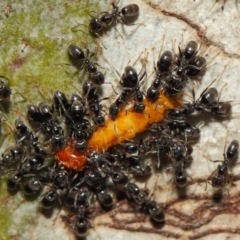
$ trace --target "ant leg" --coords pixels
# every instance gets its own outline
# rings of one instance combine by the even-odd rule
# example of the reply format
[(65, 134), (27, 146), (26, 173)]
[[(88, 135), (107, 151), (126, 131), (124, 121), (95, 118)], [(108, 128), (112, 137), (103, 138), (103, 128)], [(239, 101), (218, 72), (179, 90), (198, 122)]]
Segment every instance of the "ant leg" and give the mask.
[(94, 33), (99, 39), (99, 40), (104, 48), (105, 49), (107, 50), (107, 47), (104, 45), (102, 39), (101, 41), (101, 37), (99, 33), (94, 32)]
[(199, 98), (201, 98), (203, 95), (212, 85), (224, 72), (225, 71), (228, 64), (227, 63), (224, 67), (224, 68), (218, 75), (211, 83), (201, 94)]
[(117, 30), (116, 25), (116, 23), (114, 27), (114, 28), (122, 39), (123, 39), (123, 37), (121, 33)]
[(2, 75), (0, 75), (0, 78), (7, 80), (8, 85), (10, 80), (10, 79)]
[(114, 88), (112, 83), (108, 82), (105, 82), (105, 84), (110, 84), (113, 90), (116, 95), (118, 94)]
[(126, 25), (129, 26), (138, 25), (138, 26), (142, 25), (145, 26), (145, 24), (141, 23), (128, 23), (123, 19), (125, 18), (121, 17), (122, 22)]
[(94, 62), (94, 64), (101, 68), (102, 69), (103, 69), (110, 70), (108, 69), (103, 67), (97, 63)]
[(80, 31), (86, 34), (83, 30), (79, 29), (80, 30), (76, 29), (80, 26), (83, 26), (87, 28), (88, 28), (88, 26), (84, 24), (79, 24), (71, 28), (71, 31), (74, 32)]

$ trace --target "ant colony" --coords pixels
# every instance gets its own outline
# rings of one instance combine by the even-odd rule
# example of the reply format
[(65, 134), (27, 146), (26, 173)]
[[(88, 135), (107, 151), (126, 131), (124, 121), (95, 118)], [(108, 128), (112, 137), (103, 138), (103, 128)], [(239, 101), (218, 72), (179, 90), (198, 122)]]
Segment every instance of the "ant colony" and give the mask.
[[(65, 92), (61, 86), (53, 92), (51, 99), (40, 102), (28, 102), (25, 112), (15, 118), (14, 127), (10, 126), (5, 108), (1, 108), (1, 123), (9, 125), (16, 139), (16, 143), (2, 150), (0, 165), (1, 176), (6, 178), (7, 189), (13, 195), (21, 193), (27, 201), (35, 197), (41, 211), (50, 212), (54, 209), (59, 209), (58, 217), (68, 228), (75, 237), (86, 237), (91, 230), (97, 231), (94, 220), (98, 216), (109, 214), (114, 222), (107, 227), (132, 231), (150, 232), (181, 239), (181, 233), (168, 233), (167, 226), (175, 226), (170, 216), (180, 217), (171, 206), (182, 199), (201, 200), (209, 200), (208, 204), (215, 203), (215, 196), (219, 196), (223, 199), (230, 199), (237, 177), (236, 171), (238, 163), (239, 143), (237, 134), (233, 134), (224, 126), (238, 118), (233, 99), (225, 99), (226, 84), (221, 84), (225, 71), (231, 63), (227, 63), (213, 74), (208, 74), (217, 64), (218, 56), (209, 50), (211, 44), (187, 37), (187, 32), (183, 37), (181, 28), (168, 27), (180, 37), (171, 40), (167, 27), (161, 22), (161, 32), (147, 41), (157, 43), (149, 49), (146, 42), (137, 45), (137, 38), (144, 40), (151, 37), (153, 29), (148, 29), (148, 21), (142, 18), (146, 9), (135, 3), (125, 4), (112, 2), (110, 9), (93, 15), (87, 25), (79, 24), (68, 31), (75, 36), (80, 28), (97, 38), (103, 52), (96, 63), (95, 59), (96, 53), (78, 43), (69, 42), (65, 50), (68, 56), (67, 68), (73, 68), (84, 77), (81, 87), (74, 92)], [(10, 90), (9, 79), (5, 76), (1, 76), (0, 85), (0, 95), (2, 103), (11, 101), (14, 91)], [(220, 131), (225, 133), (222, 147), (212, 140)], [(189, 229), (195, 229), (197, 224), (202, 226), (206, 224), (199, 216), (198, 223), (189, 219)], [(216, 135), (211, 138), (210, 131), (206, 134), (206, 129), (217, 123)], [(206, 149), (201, 149), (200, 138), (207, 138), (210, 142)], [(116, 213), (131, 213), (131, 218), (117, 219)], [(218, 148), (218, 159), (213, 159), (210, 151)], [(122, 54), (130, 61), (120, 60)], [(139, 221), (143, 224), (139, 227), (134, 227), (134, 223), (138, 226)], [(198, 212), (205, 211), (206, 205)]]

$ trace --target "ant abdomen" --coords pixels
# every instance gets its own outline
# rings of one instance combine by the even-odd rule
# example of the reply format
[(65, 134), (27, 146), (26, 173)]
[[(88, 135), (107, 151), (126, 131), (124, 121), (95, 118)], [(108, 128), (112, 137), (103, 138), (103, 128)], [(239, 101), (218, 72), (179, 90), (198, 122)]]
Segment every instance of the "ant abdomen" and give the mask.
[(167, 50), (168, 51), (164, 51), (157, 63), (157, 69), (161, 72), (159, 73), (164, 72), (169, 71), (169, 70), (173, 63), (173, 56), (172, 52)]
[(197, 76), (202, 73), (204, 73), (204, 72), (206, 68), (206, 59), (204, 57), (200, 56), (198, 58), (198, 56), (195, 58), (191, 61), (190, 60), (188, 74), (190, 76)]
[(201, 101), (202, 104), (209, 107), (213, 107), (217, 106), (218, 102), (218, 92), (216, 88), (209, 88), (202, 96), (200, 101)]
[(83, 60), (85, 56), (83, 51), (82, 50), (82, 49), (77, 46), (73, 44), (71, 44), (70, 46), (69, 44), (68, 51), (69, 55), (75, 60)]
[(97, 18), (92, 18), (92, 19), (89, 24), (89, 28), (91, 32), (96, 33), (101, 32), (103, 28), (103, 25), (101, 21)]
[(198, 50), (198, 46), (197, 42), (193, 41), (189, 41), (186, 46), (184, 52), (184, 56), (185, 54), (186, 59), (190, 60), (192, 58), (196, 55)]
[(212, 108), (211, 110), (216, 116), (223, 117), (229, 117), (231, 113), (231, 109), (232, 107), (230, 103), (228, 102), (219, 102), (217, 106)]
[(165, 220), (165, 216), (164, 212), (162, 208), (158, 207), (155, 201), (152, 201), (148, 204), (150, 204), (149, 211), (148, 209), (151, 219), (156, 222), (159, 223), (163, 222)]
[(233, 140), (229, 145), (228, 149), (227, 150), (226, 155), (227, 159), (232, 160), (230, 159), (234, 159), (238, 154), (239, 150), (239, 142), (237, 140)]
[(79, 237), (83, 237), (86, 236), (88, 229), (88, 225), (86, 220), (82, 217), (82, 218), (77, 219), (75, 223), (74, 230), (75, 230), (75, 234)]
[(133, 67), (129, 66), (128, 65), (125, 69), (124, 73), (122, 77), (122, 86), (126, 88), (134, 88), (136, 85), (138, 81), (138, 77), (137, 73)]
[(138, 15), (139, 13), (139, 6), (136, 4), (130, 4), (126, 6), (121, 9), (121, 14), (125, 17), (133, 17)]

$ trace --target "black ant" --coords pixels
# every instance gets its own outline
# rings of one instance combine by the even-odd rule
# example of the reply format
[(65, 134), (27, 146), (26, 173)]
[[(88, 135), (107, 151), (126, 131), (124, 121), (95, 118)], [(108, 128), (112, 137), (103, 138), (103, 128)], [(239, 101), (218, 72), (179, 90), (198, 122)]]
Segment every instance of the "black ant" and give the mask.
[[(80, 68), (80, 70), (81, 70), (86, 66), (91, 80), (93, 84), (98, 85), (102, 85), (104, 82), (104, 76), (101, 72), (97, 71), (97, 69), (96, 64), (92, 63), (88, 57), (89, 55), (89, 50), (87, 47), (86, 57), (82, 49), (77, 46), (73, 44), (70, 44), (68, 48), (68, 52), (73, 61), (76, 61), (77, 64), (82, 64)], [(90, 58), (94, 55), (92, 54), (91, 54)]]
[(20, 118), (15, 120), (15, 131), (17, 139), (19, 145), (24, 146), (34, 145), (36, 143), (37, 139), (27, 126)]
[(30, 196), (38, 193), (44, 186), (45, 185), (50, 183), (51, 179), (51, 171), (49, 167), (47, 171), (44, 171), (33, 177), (27, 182), (24, 185), (23, 189), (26, 196)]
[[(198, 112), (204, 111), (213, 113), (220, 116), (224, 116), (228, 113), (229, 113), (231, 107), (229, 106), (230, 104), (229, 102), (223, 103), (225, 102), (219, 102), (218, 96), (218, 92), (216, 88), (213, 88), (207, 87), (201, 94), (198, 100), (194, 100), (193, 103), (188, 103), (184, 104), (181, 108), (171, 109), (167, 111), (167, 118), (171, 120), (178, 120), (182, 121), (186, 120), (188, 116), (197, 111)], [(195, 99), (195, 95), (194, 93), (194, 97)]]
[(14, 146), (7, 150), (2, 154), (2, 158), (0, 162), (0, 176), (5, 173), (7, 172), (6, 167), (7, 166), (14, 165), (12, 164), (20, 163), (24, 157), (25, 153), (25, 150), (21, 147), (23, 146)]
[(27, 107), (27, 114), (28, 118), (36, 123), (40, 123), (41, 125), (40, 129), (42, 130), (45, 135), (48, 135), (49, 129), (50, 131), (50, 126), (53, 119), (54, 107), (44, 102), (41, 102), (38, 107), (32, 104), (29, 104)]
[(145, 150), (143, 150), (147, 153), (145, 154), (150, 153), (157, 153), (157, 161), (158, 159), (157, 166), (159, 169), (160, 165), (160, 153), (162, 153), (167, 154), (170, 150), (170, 146), (172, 146), (172, 143), (173, 141), (171, 137), (166, 135), (160, 135), (156, 136), (153, 136), (144, 141), (144, 145), (143, 143)]
[(177, 55), (177, 60), (176, 64), (177, 64), (176, 72), (177, 76), (183, 77), (181, 76), (186, 76), (188, 72), (188, 68), (190, 64), (191, 65), (190, 63), (196, 56), (198, 52), (198, 46), (197, 42), (193, 41), (189, 41), (186, 46), (183, 52), (182, 51), (179, 46), (179, 55)]
[(28, 158), (23, 161), (25, 162), (20, 162), (19, 165), (18, 170), (9, 178), (7, 182), (7, 186), (9, 191), (15, 191), (19, 189), (20, 185), (20, 183), (23, 179), (23, 177), (27, 176), (30, 174), (36, 173), (44, 167), (43, 162), (44, 164), (44, 158), (41, 157), (36, 155)]
[(75, 148), (79, 151), (84, 151), (86, 148), (86, 142), (87, 138), (89, 138), (92, 132), (92, 128), (91, 124), (89, 120), (85, 118), (87, 109), (86, 111), (84, 104), (83, 103), (77, 100), (72, 103), (72, 104), (70, 108), (69, 115), (67, 115), (66, 114), (68, 122), (70, 120), (72, 136), (73, 136)]
[(170, 85), (174, 86), (175, 85), (182, 83), (184, 85), (188, 76), (192, 77), (197, 76), (205, 72), (206, 66), (206, 62), (205, 58), (201, 56), (197, 56), (198, 52), (198, 44), (194, 41), (189, 41), (186, 46), (183, 52), (182, 51), (179, 46), (179, 55), (177, 55), (177, 63), (176, 61), (177, 66), (173, 71), (172, 76), (173, 77), (169, 79)]
[(160, 91), (160, 87), (163, 86), (164, 86), (164, 78), (170, 74), (170, 71), (173, 64), (174, 58), (172, 52), (168, 51), (164, 51), (157, 61), (157, 66), (158, 67), (154, 66), (156, 74), (156, 76), (152, 84), (148, 90), (147, 91), (147, 100), (151, 102), (152, 103), (156, 101), (158, 99)]
[(140, 209), (145, 212), (149, 214), (152, 220), (157, 223), (161, 223), (164, 221), (165, 217), (165, 215), (162, 208), (158, 207), (156, 202), (151, 200), (147, 198), (147, 194), (146, 191), (140, 191), (139, 187), (134, 183), (128, 183), (124, 190), (129, 200), (133, 201), (138, 204), (140, 205)]
[(57, 191), (66, 189), (69, 185), (69, 174), (64, 167), (63, 167), (59, 164), (58, 163), (50, 173), (49, 178), (49, 179), (52, 183), (50, 190), (48, 192), (44, 193), (41, 200), (42, 208), (47, 209), (48, 209), (52, 208), (56, 201), (57, 198), (59, 202), (62, 205), (60, 197)]
[(157, 124), (152, 125), (149, 129), (150, 131), (155, 132), (163, 132), (173, 137), (179, 137), (180, 139), (191, 140), (195, 140), (199, 138), (200, 134), (200, 129), (196, 126), (190, 124), (182, 119), (178, 119), (180, 120), (167, 120), (163, 123)]
[[(51, 106), (48, 104), (44, 102), (40, 103), (38, 107), (34, 105), (28, 105), (27, 110), (27, 114), (29, 118), (35, 122), (40, 124), (41, 125), (36, 131), (37, 133), (40, 129), (44, 135), (50, 137), (50, 141), (53, 149), (55, 151), (62, 148), (63, 147), (65, 142), (64, 131), (62, 127), (58, 126), (59, 122), (53, 118), (53, 114), (54, 110), (53, 106)], [(64, 106), (64, 96), (65, 96), (62, 92), (58, 91), (56, 91), (54, 96), (55, 104), (65, 110)], [(36, 144), (36, 142), (37, 138), (33, 144), (32, 144), (36, 151), (37, 142)], [(60, 103), (59, 97), (63, 102)], [(39, 147), (38, 150), (40, 150)]]
[(78, 237), (82, 237), (86, 236), (89, 226), (92, 227), (92, 224), (85, 215), (86, 215), (86, 207), (82, 206), (79, 206), (77, 210), (76, 219), (73, 225), (73, 229), (75, 233)]
[(146, 74), (145, 70), (144, 73), (139, 77), (140, 73), (141, 75), (141, 71), (138, 75), (136, 71), (132, 66), (127, 66), (124, 71), (124, 74), (122, 75), (120, 83), (123, 89), (121, 94), (120, 95), (114, 103), (110, 105), (109, 112), (110, 117), (114, 120), (120, 111), (120, 106), (124, 103), (126, 103), (129, 96), (131, 94), (135, 92), (137, 101), (134, 105), (133, 109), (137, 112), (143, 112), (145, 108), (146, 107), (142, 104), (143, 98), (143, 94), (140, 90), (140, 88), (139, 84), (143, 79)]
[(170, 156), (176, 165), (176, 163), (182, 163), (184, 163), (183, 164), (188, 162), (188, 159), (191, 154), (192, 154), (193, 150), (191, 145), (186, 143), (186, 142), (179, 140), (173, 140), (171, 145), (170, 146)]
[(89, 24), (89, 31), (93, 33), (99, 37), (102, 30), (107, 28), (111, 26), (112, 24), (116, 25), (118, 18), (120, 18), (124, 24), (129, 26), (134, 24), (128, 24), (125, 20), (125, 18), (129, 18), (136, 17), (139, 13), (139, 6), (136, 4), (130, 4), (124, 7), (120, 10), (119, 11), (119, 7), (112, 2), (113, 10), (111, 13), (107, 12), (102, 12), (100, 18), (95, 18), (97, 17), (92, 18), (92, 19)]
[[(227, 150), (226, 153), (223, 153), (223, 160), (221, 165), (218, 165), (217, 169), (211, 174), (211, 182), (207, 181), (207, 183), (211, 184), (213, 188), (223, 188), (228, 182), (229, 184), (229, 175), (228, 171), (231, 170), (229, 166), (230, 164), (232, 165), (233, 164), (233, 160), (238, 156), (239, 150), (239, 143), (237, 140), (233, 140), (229, 145)], [(219, 162), (219, 160), (215, 160), (217, 161), (212, 161), (215, 162)]]
[(90, 93), (87, 95), (88, 105), (88, 109), (92, 112), (93, 112), (95, 116), (92, 117), (92, 119), (94, 123), (94, 125), (99, 126), (103, 126), (105, 121), (104, 116), (102, 116), (101, 112), (106, 112), (103, 109), (103, 105), (99, 102), (109, 99), (107, 98), (100, 99), (100, 98), (99, 94), (95, 93)]
[[(84, 103), (78, 100), (78, 98), (74, 101), (72, 101), (71, 106), (68, 102), (67, 98), (62, 95), (60, 91), (57, 91), (54, 95), (55, 102), (60, 106), (60, 108), (63, 112), (66, 118), (67, 123), (70, 125), (72, 137), (74, 141), (74, 145), (76, 150), (80, 151), (80, 152), (85, 150), (86, 148), (86, 139), (90, 136), (92, 132), (92, 128), (90, 123), (88, 119), (85, 118), (86, 113), (86, 109), (85, 108)], [(63, 128), (61, 132), (59, 132), (57, 128), (55, 128), (57, 132), (52, 135), (58, 137), (58, 141), (60, 145), (58, 147), (59, 149), (63, 146), (65, 142), (63, 132)], [(61, 102), (63, 98), (64, 102)]]

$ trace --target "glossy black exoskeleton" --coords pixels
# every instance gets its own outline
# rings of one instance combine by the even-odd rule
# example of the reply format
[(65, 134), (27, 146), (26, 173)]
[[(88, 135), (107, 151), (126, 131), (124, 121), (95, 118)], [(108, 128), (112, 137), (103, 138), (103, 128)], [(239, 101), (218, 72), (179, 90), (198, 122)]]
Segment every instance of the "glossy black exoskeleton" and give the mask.
[(85, 215), (86, 213), (86, 208), (83, 206), (81, 206), (76, 209), (77, 213), (76, 219), (73, 226), (73, 229), (75, 233), (78, 237), (82, 237), (86, 236), (89, 226), (92, 226), (91, 222), (87, 219)]
[(213, 161), (214, 162), (222, 162), (222, 164), (217, 166), (217, 168), (211, 175), (211, 182), (207, 182), (209, 183), (215, 188), (224, 188), (224, 186), (228, 183), (230, 183), (230, 179), (229, 172), (230, 166), (234, 164), (233, 161), (234, 160), (235, 160), (238, 155), (239, 151), (239, 143), (237, 140), (233, 140), (229, 145), (226, 152), (223, 155), (224, 159), (223, 161), (219, 160)]
[(89, 55), (89, 51), (87, 48), (86, 57), (82, 49), (77, 46), (73, 44), (70, 44), (68, 48), (68, 52), (73, 62), (76, 62), (76, 64), (80, 65), (80, 70), (86, 66), (88, 72), (91, 80), (93, 84), (98, 85), (102, 85), (104, 82), (104, 75), (100, 72), (97, 69), (96, 64), (95, 64), (90, 61)]
[(15, 122), (15, 131), (17, 139), (19, 145), (26, 146), (30, 146), (35, 144), (37, 140), (37, 139), (32, 132), (21, 119), (16, 119)]
[(112, 197), (107, 189), (103, 189), (97, 192), (97, 198), (102, 207), (108, 208), (112, 207), (113, 203), (113, 201)]
[(145, 70), (142, 74), (140, 71), (141, 76), (139, 78), (139, 76), (134, 68), (130, 66), (127, 66), (124, 71), (123, 75), (122, 75), (120, 83), (123, 89), (122, 92), (115, 102), (110, 105), (109, 112), (110, 117), (114, 120), (120, 111), (122, 104), (124, 103), (126, 104), (128, 99), (130, 95), (134, 93), (137, 101), (134, 105), (133, 109), (137, 112), (141, 113), (145, 110), (145, 105), (142, 103), (143, 99), (143, 94), (140, 90), (140, 83), (144, 78), (146, 74)]
[(177, 164), (177, 166), (175, 166), (174, 180), (177, 187), (181, 187), (182, 188), (186, 187), (188, 182), (187, 178), (187, 174), (183, 166), (183, 164)]
[[(10, 96), (12, 93), (10, 88), (6, 83), (1, 80), (0, 81), (0, 100), (6, 101), (6, 102), (10, 100)], [(4, 77), (5, 76), (0, 76), (0, 78), (2, 78), (6, 80), (7, 79), (8, 81), (8, 78)]]
[(25, 153), (23, 147), (19, 146), (15, 146), (11, 148), (6, 151), (2, 154), (2, 158), (1, 162), (5, 165), (6, 163), (6, 165), (19, 162), (23, 159)]
[(197, 56), (198, 52), (198, 44), (194, 41), (189, 41), (186, 46), (183, 52), (179, 47), (179, 53), (177, 62), (176, 75), (179, 77), (183, 78), (185, 83), (185, 79), (189, 76), (196, 76), (205, 71), (206, 65), (206, 61), (204, 57), (199, 57)]
[(168, 51), (164, 51), (160, 57), (157, 63), (157, 67), (155, 66), (156, 77), (155, 78), (152, 84), (148, 90), (147, 91), (147, 100), (152, 103), (156, 101), (159, 97), (159, 95), (162, 87), (163, 89), (165, 85), (165, 78), (169, 75), (173, 64), (174, 58), (172, 52)]
[(24, 186), (23, 191), (24, 189), (24, 194), (28, 196), (36, 194), (43, 188), (43, 185), (39, 179), (40, 178), (34, 177), (30, 179)]
[(120, 10), (119, 11), (119, 7), (113, 3), (112, 2), (113, 10), (111, 13), (107, 12), (103, 12), (100, 16), (100, 18), (95, 17), (90, 21), (89, 28), (90, 31), (98, 36), (99, 36), (103, 29), (105, 29), (109, 27), (113, 24), (116, 25), (118, 19), (120, 18), (124, 24), (128, 25), (132, 25), (126, 22), (126, 19), (129, 18), (137, 16), (139, 13), (139, 6), (136, 4), (130, 4), (124, 7)]

